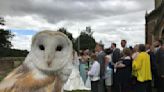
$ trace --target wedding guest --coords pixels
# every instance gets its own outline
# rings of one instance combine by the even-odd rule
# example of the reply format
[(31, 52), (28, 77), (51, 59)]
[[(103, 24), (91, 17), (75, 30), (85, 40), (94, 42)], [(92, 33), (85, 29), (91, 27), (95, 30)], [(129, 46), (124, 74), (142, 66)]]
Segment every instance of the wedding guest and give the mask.
[(91, 83), (91, 92), (100, 92), (98, 90), (99, 86), (98, 88), (100, 78), (99, 73), (100, 75), (100, 65), (98, 61), (97, 60), (97, 56), (94, 54), (92, 55), (91, 56), (92, 61), (93, 59), (93, 63), (90, 70), (88, 72), (89, 77), (90, 75)]
[(115, 64), (116, 70), (117, 68), (116, 73), (116, 77), (117, 83), (119, 87), (119, 92), (130, 92), (131, 88), (130, 82), (131, 84), (131, 78), (132, 66), (131, 51), (129, 48), (125, 48), (124, 50), (123, 48), (123, 56), (122, 60), (121, 60)]
[(104, 59), (106, 54), (105, 53), (103, 50), (104, 50), (104, 45), (100, 43), (97, 43), (95, 49), (95, 50), (97, 53), (97, 59), (100, 65), (100, 77), (99, 88), (99, 92), (105, 92), (105, 87), (106, 89), (105, 84), (105, 77), (104, 79), (105, 75), (105, 63)]
[(127, 48), (127, 41), (125, 40), (121, 40), (121, 47), (124, 48), (122, 49)]
[(136, 78), (135, 90), (133, 91), (138, 92), (147, 92), (147, 86), (150, 80), (151, 81), (152, 79), (151, 70), (150, 57), (146, 51), (145, 50), (145, 46), (144, 44), (140, 44), (139, 47), (139, 54), (135, 60), (133, 60), (132, 64), (133, 76), (137, 77)]
[(152, 92), (152, 86), (151, 88), (153, 82), (154, 87), (157, 87), (158, 85), (158, 79), (157, 66), (156, 57), (154, 51), (155, 51), (153, 46), (149, 45), (151, 44), (146, 44), (145, 47), (146, 47), (146, 51), (150, 56), (151, 67), (152, 75), (152, 81), (150, 81), (148, 87), (149, 85), (148, 89), (149, 88), (148, 90), (147, 88), (148, 92)]
[(82, 78), (85, 85), (87, 78), (87, 76), (86, 71), (87, 73), (86, 68), (87, 63), (85, 59), (84, 60), (85, 55), (84, 57), (84, 53), (83, 50), (80, 54), (80, 58), (79, 59), (80, 63), (79, 67), (80, 75)]
[(161, 41), (163, 40), (158, 40), (153, 43), (155, 48), (155, 55), (156, 53), (161, 47), (163, 42)]
[(106, 55), (105, 58), (105, 66), (106, 64), (105, 68), (106, 66), (105, 75), (105, 80), (106, 90), (107, 88), (106, 92), (112, 92), (111, 89), (111, 88), (113, 81), (112, 79), (113, 71), (111, 67), (109, 65), (111, 62), (111, 55)]
[(112, 51), (113, 49), (112, 58), (112, 62), (115, 63), (118, 61), (119, 61), (120, 57), (120, 49), (118, 48), (116, 48), (116, 43), (112, 43), (111, 46)]
[(85, 65), (86, 71), (88, 71), (90, 66), (90, 62), (88, 61), (90, 61), (89, 50), (87, 49), (83, 51), (85, 52), (82, 53), (84, 53), (83, 57), (82, 57), (85, 62), (86, 62), (86, 67)]
[(158, 78), (159, 76), (158, 80), (159, 78), (159, 83), (158, 92), (164, 92), (164, 43), (159, 49), (156, 54), (157, 67), (158, 71)]
[(116, 74), (115, 76), (116, 69), (114, 68), (114, 64), (119, 61), (120, 57), (121, 57), (120, 50), (119, 48), (116, 48), (116, 43), (112, 43), (111, 46), (111, 50), (112, 48), (113, 52), (111, 56), (112, 56), (112, 60), (113, 70), (113, 80), (112, 91), (114, 92), (118, 92), (118, 86), (116, 84)]

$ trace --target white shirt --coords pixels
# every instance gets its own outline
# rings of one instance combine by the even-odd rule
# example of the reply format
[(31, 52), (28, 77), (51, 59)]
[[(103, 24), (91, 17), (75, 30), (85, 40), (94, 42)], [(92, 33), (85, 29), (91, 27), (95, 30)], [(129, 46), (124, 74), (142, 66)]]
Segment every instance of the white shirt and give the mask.
[(100, 71), (100, 63), (99, 65), (98, 61), (94, 61), (92, 66), (91, 67), (91, 68), (88, 72), (89, 77), (90, 76), (91, 81), (96, 81), (100, 79), (100, 75), (99, 77)]

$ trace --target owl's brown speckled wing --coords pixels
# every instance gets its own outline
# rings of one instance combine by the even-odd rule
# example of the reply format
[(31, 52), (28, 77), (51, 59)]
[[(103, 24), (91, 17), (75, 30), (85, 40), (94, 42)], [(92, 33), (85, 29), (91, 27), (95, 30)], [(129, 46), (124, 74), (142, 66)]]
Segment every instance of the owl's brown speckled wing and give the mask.
[[(31, 71), (25, 66), (22, 65), (16, 69), (7, 76), (0, 84), (0, 92), (53, 92), (55, 85), (55, 78), (54, 76), (50, 76), (46, 77), (43, 79), (38, 79), (34, 78), (34, 77)], [(58, 92), (60, 92), (59, 90)]]

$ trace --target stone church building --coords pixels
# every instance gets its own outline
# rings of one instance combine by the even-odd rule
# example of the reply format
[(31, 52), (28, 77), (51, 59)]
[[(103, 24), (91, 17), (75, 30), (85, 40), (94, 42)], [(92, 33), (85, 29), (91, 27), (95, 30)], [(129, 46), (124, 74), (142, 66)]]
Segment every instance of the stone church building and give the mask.
[(164, 41), (164, 0), (155, 0), (155, 9), (148, 14), (146, 13), (145, 17), (146, 21), (145, 28), (146, 32), (145, 33), (146, 42), (147, 44), (151, 44), (155, 41), (161, 39)]

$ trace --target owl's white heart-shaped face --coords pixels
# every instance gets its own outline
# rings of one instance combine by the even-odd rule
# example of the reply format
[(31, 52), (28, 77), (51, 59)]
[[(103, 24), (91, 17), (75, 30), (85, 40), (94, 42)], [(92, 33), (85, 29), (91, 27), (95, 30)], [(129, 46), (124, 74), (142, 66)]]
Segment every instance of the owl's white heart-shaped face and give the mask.
[(36, 68), (37, 68), (44, 71), (56, 71), (64, 67), (64, 65), (68, 63), (69, 62), (71, 62), (72, 58), (72, 44), (70, 40), (69, 40), (67, 36), (66, 37), (63, 33), (52, 31), (44, 31), (37, 34), (33, 37), (32, 45), (31, 46), (31, 50), (29, 54), (32, 55), (33, 59), (34, 58), (36, 59), (32, 61), (32, 62)]

